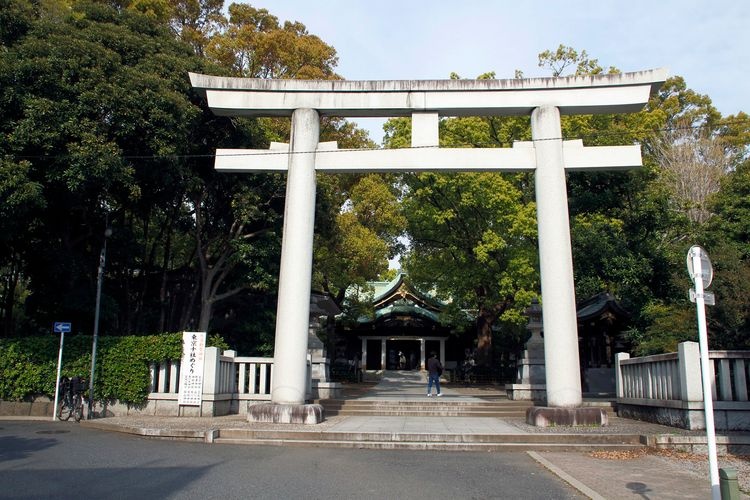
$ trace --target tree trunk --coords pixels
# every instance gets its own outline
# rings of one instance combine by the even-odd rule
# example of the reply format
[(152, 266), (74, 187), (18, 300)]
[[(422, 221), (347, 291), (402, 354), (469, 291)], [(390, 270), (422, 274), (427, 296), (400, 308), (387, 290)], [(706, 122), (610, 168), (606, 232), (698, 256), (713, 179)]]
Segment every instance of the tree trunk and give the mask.
[(492, 358), (492, 327), (497, 316), (482, 308), (477, 319), (477, 352), (476, 361), (479, 366), (490, 366)]
[(198, 324), (197, 331), (202, 332), (208, 332), (210, 322), (212, 313), (213, 302), (209, 300), (202, 300), (201, 305), (201, 309), (200, 316)]
[(3, 325), (2, 331), (5, 337), (11, 336), (14, 330), (14, 315), (15, 295), (20, 273), (20, 265), (15, 255), (10, 260), (7, 270), (7, 274), (4, 278), (3, 303)]

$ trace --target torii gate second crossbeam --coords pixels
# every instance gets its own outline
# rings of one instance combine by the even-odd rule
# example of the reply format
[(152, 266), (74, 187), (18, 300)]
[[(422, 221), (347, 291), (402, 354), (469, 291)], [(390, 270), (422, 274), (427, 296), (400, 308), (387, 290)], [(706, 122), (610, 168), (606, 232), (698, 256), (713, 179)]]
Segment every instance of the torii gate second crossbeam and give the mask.
[[(666, 79), (666, 70), (582, 77), (498, 80), (382, 81), (318, 81), (224, 78), (190, 73), (192, 85), (203, 93), (215, 114), (250, 116), (292, 116), (290, 145), (273, 144), (271, 150), (217, 150), (216, 170), (237, 172), (288, 171), (277, 315), (272, 400), (276, 404), (301, 405), (305, 402), (307, 340), (312, 267), (316, 171), (341, 172), (535, 170), (535, 179), (545, 351), (547, 403), (552, 408), (576, 408), (582, 404), (572, 259), (565, 175), (566, 170), (621, 169), (641, 166), (640, 146), (584, 147), (581, 141), (562, 141), (559, 115), (630, 112), (639, 111)], [(333, 143), (319, 143), (319, 116), (365, 117), (378, 116), (412, 116), (412, 149), (380, 150), (338, 150)], [(440, 116), (494, 116), (531, 114), (532, 141), (515, 144), (513, 148), (438, 148), (438, 124)]]

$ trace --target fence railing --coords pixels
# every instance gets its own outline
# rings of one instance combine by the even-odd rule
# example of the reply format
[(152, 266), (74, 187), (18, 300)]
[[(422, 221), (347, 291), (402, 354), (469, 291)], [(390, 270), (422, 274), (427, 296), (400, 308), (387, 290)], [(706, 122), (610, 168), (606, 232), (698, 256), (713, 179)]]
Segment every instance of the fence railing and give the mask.
[(271, 383), (273, 372), (273, 358), (248, 357), (237, 357), (234, 366), (238, 382), (236, 392), (241, 395), (262, 396), (267, 396), (270, 400), (271, 388)]
[(681, 396), (680, 381), (680, 361), (677, 353), (673, 353), (629, 359), (629, 355), (624, 353), (618, 353), (618, 363), (619, 372), (617, 390), (618, 398), (670, 400), (679, 400)]
[[(208, 347), (205, 352), (202, 398), (204, 405), (214, 405), (205, 411), (201, 408), (200, 414), (208, 412), (218, 414), (242, 412), (246, 403), (270, 401), (274, 367), (274, 358), (256, 357), (237, 357), (235, 351), (228, 350), (221, 353), (218, 348)], [(164, 408), (168, 403), (175, 407), (171, 410), (179, 411), (176, 405), (179, 396), (180, 360), (167, 360), (160, 363), (151, 363), (150, 368), (150, 387), (149, 402), (159, 402)], [(311, 360), (308, 356), (307, 367), (308, 379), (307, 396), (310, 397), (312, 386), (312, 375)], [(218, 404), (224, 405), (221, 410), (215, 409)]]
[[(617, 398), (681, 401), (703, 401), (698, 343), (692, 342), (685, 342), (680, 345), (677, 353), (631, 358), (626, 353), (618, 353), (617, 358)], [(709, 369), (713, 400), (723, 402), (746, 402), (749, 398), (748, 389), (750, 381), (750, 351), (709, 351)]]
[[(657, 420), (661, 419), (688, 428), (700, 428), (702, 417), (697, 413), (703, 409), (703, 394), (699, 346), (694, 342), (684, 342), (679, 344), (677, 353), (631, 358), (625, 353), (618, 353), (616, 359), (616, 383), (618, 411), (622, 406), (624, 415), (638, 418), (647, 414)], [(717, 426), (737, 430), (740, 421), (750, 416), (749, 390), (750, 384), (750, 351), (709, 351), (709, 368), (712, 397), (715, 411), (720, 413), (721, 420), (717, 422)], [(648, 410), (639, 411), (636, 407), (652, 407)]]

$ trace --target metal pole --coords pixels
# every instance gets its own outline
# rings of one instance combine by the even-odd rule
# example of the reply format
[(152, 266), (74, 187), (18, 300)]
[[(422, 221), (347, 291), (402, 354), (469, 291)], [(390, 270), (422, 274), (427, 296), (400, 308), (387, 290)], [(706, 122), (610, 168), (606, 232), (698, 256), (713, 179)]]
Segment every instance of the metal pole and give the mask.
[(694, 252), (692, 257), (693, 265), (697, 315), (698, 323), (702, 381), (707, 439), (710, 477), (712, 496), (712, 500), (720, 500), (721, 498), (717, 457), (711, 379), (709, 363), (704, 293), (702, 270), (702, 265), (699, 252)]
[(93, 419), (93, 414), (94, 389), (95, 375), (95, 370), (97, 350), (100, 311), (101, 293), (106, 256), (107, 239), (111, 234), (111, 229), (107, 228), (105, 231), (105, 237), (100, 256), (98, 271), (94, 326), (93, 334), (92, 353), (89, 388), (88, 408), (87, 419)]
[(57, 410), (59, 399), (59, 387), (60, 381), (62, 360), (64, 340), (64, 331), (60, 331), (61, 337), (58, 358), (56, 381), (55, 396), (53, 410), (53, 421), (57, 421)]

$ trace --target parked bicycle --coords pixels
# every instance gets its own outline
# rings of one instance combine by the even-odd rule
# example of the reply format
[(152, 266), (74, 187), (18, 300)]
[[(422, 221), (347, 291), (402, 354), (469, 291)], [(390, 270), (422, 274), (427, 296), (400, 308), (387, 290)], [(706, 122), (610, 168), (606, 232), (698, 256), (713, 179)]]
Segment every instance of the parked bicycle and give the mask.
[(83, 416), (83, 394), (85, 390), (85, 380), (81, 377), (76, 376), (70, 379), (66, 377), (62, 377), (60, 381), (59, 393), (61, 396), (58, 406), (57, 414), (59, 419), (67, 421), (71, 416), (79, 423)]

